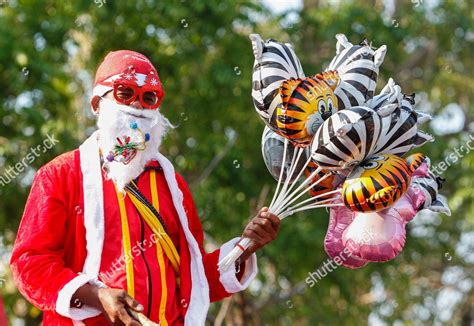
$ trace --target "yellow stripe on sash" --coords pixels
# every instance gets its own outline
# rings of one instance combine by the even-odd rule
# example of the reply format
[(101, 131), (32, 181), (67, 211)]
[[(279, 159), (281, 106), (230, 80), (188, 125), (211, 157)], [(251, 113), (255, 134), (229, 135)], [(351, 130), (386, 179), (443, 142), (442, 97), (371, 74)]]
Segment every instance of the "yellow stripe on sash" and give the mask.
[[(165, 269), (165, 264), (163, 255), (163, 251), (160, 243), (156, 243), (157, 255), (160, 268), (160, 273), (162, 288), (161, 300), (160, 305), (159, 311), (160, 325), (169, 326), (165, 316), (167, 301), (167, 285)], [(159, 212), (159, 201), (157, 188), (156, 183), (156, 171), (152, 170), (150, 174), (150, 182), (152, 197), (152, 203), (154, 208)]]
[(179, 255), (172, 241), (157, 218), (154, 215), (150, 209), (132, 194), (128, 193), (130, 198), (137, 209), (149, 227), (150, 227), (157, 238), (169, 260), (174, 270), (179, 274), (180, 259)]
[(134, 298), (134, 276), (133, 263), (131, 255), (131, 246), (129, 228), (124, 196), (123, 194), (119, 192), (117, 188), (115, 188), (116, 190), (120, 210), (122, 230), (123, 246), (124, 255), (126, 268), (127, 291), (130, 296)]
[(151, 170), (150, 177), (150, 183), (152, 198), (152, 204), (158, 213), (160, 208), (159, 203), (157, 187), (156, 178), (156, 172), (155, 170)]

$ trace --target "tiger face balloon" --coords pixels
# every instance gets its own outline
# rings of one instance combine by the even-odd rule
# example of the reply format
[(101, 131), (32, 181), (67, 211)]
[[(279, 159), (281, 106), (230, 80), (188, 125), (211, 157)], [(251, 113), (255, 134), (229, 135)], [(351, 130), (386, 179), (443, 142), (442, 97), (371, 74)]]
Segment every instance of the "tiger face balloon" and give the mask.
[(320, 126), (327, 119), (337, 110), (337, 99), (334, 94), (333, 90), (336, 86), (339, 80), (337, 72), (333, 71), (302, 79), (289, 79), (282, 83), (280, 90), (281, 104), (277, 107), (276, 118), (278, 131), (284, 136), (296, 143), (305, 145), (309, 143)]
[(423, 154), (418, 153), (410, 156), (406, 159), (393, 155), (389, 154), (373, 156), (365, 160), (351, 172), (344, 183), (342, 190), (342, 196), (345, 206), (354, 211), (364, 212), (377, 211), (384, 209), (390, 206), (404, 194), (411, 180), (411, 176), (416, 169), (422, 164), (425, 159)]

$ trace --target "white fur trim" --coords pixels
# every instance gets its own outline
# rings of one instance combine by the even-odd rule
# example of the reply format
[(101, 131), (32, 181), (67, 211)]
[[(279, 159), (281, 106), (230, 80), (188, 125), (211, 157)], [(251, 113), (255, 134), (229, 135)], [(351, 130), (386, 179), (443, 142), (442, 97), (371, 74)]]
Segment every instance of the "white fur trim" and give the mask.
[[(257, 262), (256, 255), (252, 254), (246, 261), (245, 268), (240, 282), (238, 279), (234, 268), (230, 268), (220, 273), (220, 281), (228, 293), (234, 293), (239, 292), (245, 290), (256, 276), (258, 272)], [(220, 249), (219, 260), (220, 262), (231, 251), (240, 240), (240, 238), (235, 238), (222, 245)]]
[(63, 288), (59, 291), (56, 303), (56, 312), (61, 315), (72, 319), (77, 321), (97, 316), (102, 313), (101, 311), (92, 307), (86, 306), (79, 308), (70, 307), (71, 298), (78, 288), (91, 281), (91, 277), (84, 274), (79, 274), (79, 275), (66, 284)]
[(104, 218), (103, 195), (102, 172), (101, 172), (99, 152), (97, 142), (98, 131), (96, 131), (79, 147), (80, 151), (80, 164), (83, 177), (84, 213), (84, 223), (86, 231), (86, 246), (87, 254), (83, 269), (83, 273), (92, 277), (92, 279), (96, 279), (99, 273), (100, 268), (104, 237)]
[(97, 279), (93, 279), (89, 281), (89, 283), (96, 286), (100, 288), (107, 288), (107, 285), (106, 284), (102, 282)]
[(174, 168), (170, 161), (159, 152), (156, 159), (160, 164), (162, 168), (171, 193), (173, 202), (177, 212), (185, 235), (187, 240), (191, 256), (191, 278), (192, 284), (190, 300), (185, 318), (185, 326), (204, 325), (209, 307), (210, 303), (209, 290), (209, 285), (206, 277), (200, 249), (198, 243), (189, 229), (187, 216), (183, 204), (183, 195), (178, 186), (175, 173)]
[(104, 86), (106, 85), (97, 84), (93, 89), (92, 97), (97, 96), (103, 97), (106, 92), (113, 90), (113, 87), (109, 86)]

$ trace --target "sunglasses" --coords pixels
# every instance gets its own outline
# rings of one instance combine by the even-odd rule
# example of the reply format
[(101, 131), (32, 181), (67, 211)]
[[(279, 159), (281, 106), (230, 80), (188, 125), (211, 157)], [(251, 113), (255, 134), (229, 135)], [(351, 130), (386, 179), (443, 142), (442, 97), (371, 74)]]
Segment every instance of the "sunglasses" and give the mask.
[(134, 83), (128, 83), (122, 80), (117, 80), (114, 82), (113, 93), (114, 97), (117, 102), (127, 105), (129, 105), (138, 99), (144, 109), (154, 109), (158, 108), (161, 103), (164, 94), (163, 90), (157, 88), (152, 86), (146, 85), (139, 87)]

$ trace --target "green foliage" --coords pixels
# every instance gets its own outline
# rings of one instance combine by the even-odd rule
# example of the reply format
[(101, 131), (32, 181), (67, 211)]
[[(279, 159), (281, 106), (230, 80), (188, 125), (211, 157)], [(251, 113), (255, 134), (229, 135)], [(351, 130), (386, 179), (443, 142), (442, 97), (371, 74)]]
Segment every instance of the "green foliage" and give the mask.
[[(239, 235), (245, 222), (260, 205), (269, 203), (275, 183), (266, 171), (260, 152), (260, 140), (263, 124), (254, 112), (250, 94), (253, 58), (248, 33), (259, 33), (264, 37), (293, 42), (307, 75), (320, 72), (335, 53), (335, 33), (345, 33), (354, 44), (366, 37), (376, 46), (387, 44), (388, 52), (380, 73), (378, 89), (391, 77), (408, 93), (423, 94), (434, 115), (451, 102), (460, 104), (466, 117), (464, 129), (456, 133), (440, 136), (422, 149), (437, 165), (472, 136), (473, 100), (473, 9), (470, 1), (445, 1), (433, 7), (421, 1), (396, 1), (392, 16), (383, 6), (384, 1), (305, 1), (296, 21), (290, 21), (287, 13), (277, 16), (255, 1), (163, 1), (149, 0), (127, 1), (10, 1), (0, 7), (0, 170), (2, 175), (49, 135), (55, 135), (61, 142), (40, 155), (22, 174), (0, 189), (0, 225), (7, 250), (14, 239), (34, 171), (59, 154), (77, 147), (94, 128), (88, 102), (95, 69), (108, 51), (126, 48), (144, 53), (155, 63), (167, 93), (161, 110), (177, 127), (167, 138), (162, 149), (190, 184), (208, 239), (218, 244)], [(465, 280), (472, 282), (474, 206), (473, 193), (474, 154), (465, 153), (445, 171), (446, 183), (442, 191), (449, 199), (453, 216), (421, 217), (408, 225), (407, 244), (400, 256), (387, 264), (372, 264), (360, 270), (337, 269), (311, 288), (304, 288), (307, 275), (327, 260), (323, 245), (328, 219), (325, 209), (300, 214), (284, 221), (278, 239), (258, 253), (260, 270), (257, 284), (244, 294), (235, 296), (225, 319), (227, 324), (340, 325), (364, 324), (376, 317), (389, 323), (404, 321), (409, 324), (450, 322), (456, 324), (473, 319), (473, 292)], [(26, 305), (14, 287), (7, 271), (8, 284), (2, 290), (8, 315), (24, 318), (28, 325), (39, 322), (38, 311)], [(447, 318), (436, 303), (443, 291), (451, 285), (462, 295)], [(459, 268), (466, 276), (458, 276), (454, 285), (448, 284), (442, 276)], [(221, 304), (211, 306), (209, 321), (215, 321)], [(462, 249), (461, 240), (469, 245), (468, 249)]]

